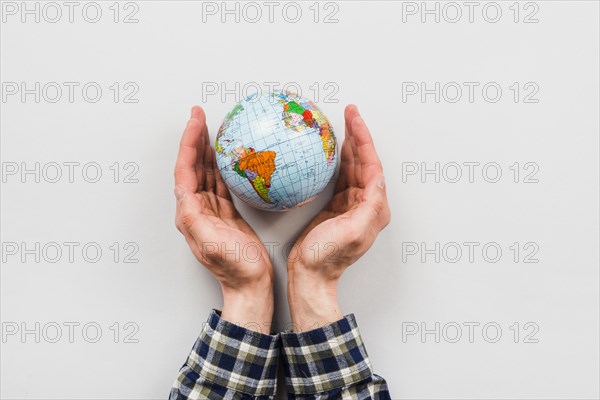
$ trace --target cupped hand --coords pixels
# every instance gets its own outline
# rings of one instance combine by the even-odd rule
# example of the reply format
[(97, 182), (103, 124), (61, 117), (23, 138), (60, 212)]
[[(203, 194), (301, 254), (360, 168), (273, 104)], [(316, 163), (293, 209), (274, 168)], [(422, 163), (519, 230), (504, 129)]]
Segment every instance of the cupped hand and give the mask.
[(319, 274), (329, 280), (337, 279), (345, 269), (361, 257), (371, 247), (379, 232), (390, 222), (390, 211), (387, 200), (382, 165), (378, 157), (370, 132), (355, 106), (351, 105), (345, 109), (346, 137), (341, 150), (341, 167), (333, 198), (326, 206), (309, 224), (300, 235), (289, 257), (289, 266), (293, 268), (298, 264)]
[(273, 268), (267, 250), (255, 232), (235, 209), (228, 190), (216, 165), (215, 153), (211, 146), (204, 112), (201, 107), (195, 106), (182, 136), (175, 168), (176, 226), (184, 236), (194, 255), (219, 281), (223, 290), (224, 302), (222, 317), (233, 322), (250, 325), (250, 329), (259, 330), (257, 326), (270, 325), (273, 309)]
[(319, 323), (332, 322), (337, 318), (341, 318), (336, 296), (336, 285), (343, 272), (369, 249), (379, 233), (390, 221), (391, 214), (387, 199), (382, 165), (377, 154), (372, 137), (356, 106), (352, 105), (345, 108), (345, 139), (342, 146), (340, 171), (333, 198), (327, 205), (309, 224), (299, 236), (288, 257), (288, 297), (293, 320), (302, 330)]

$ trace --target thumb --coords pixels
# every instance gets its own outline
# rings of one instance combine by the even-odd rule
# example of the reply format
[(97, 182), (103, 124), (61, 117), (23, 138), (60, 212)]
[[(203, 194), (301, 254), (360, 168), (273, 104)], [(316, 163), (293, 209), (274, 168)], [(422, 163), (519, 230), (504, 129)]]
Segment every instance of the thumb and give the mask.
[(201, 218), (201, 209), (198, 200), (192, 192), (183, 186), (179, 185), (175, 187), (174, 192), (177, 201), (176, 208), (176, 223), (178, 228), (192, 233), (192, 229), (195, 221)]
[(200, 221), (205, 217), (202, 213), (202, 207), (194, 193), (181, 186), (176, 186), (174, 192), (177, 201), (176, 212), (176, 225), (178, 229), (184, 236), (193, 253), (202, 264), (207, 265), (206, 250), (206, 245), (202, 238), (209, 237), (204, 232), (211, 227)]
[(387, 208), (387, 199), (385, 182), (385, 178), (383, 173), (379, 173), (369, 180), (367, 184), (363, 193), (363, 200), (371, 206), (378, 216)]
[(385, 188), (385, 180), (382, 173), (379, 173), (368, 181), (362, 193), (362, 200), (358, 207), (352, 211), (352, 230), (354, 235), (360, 236), (359, 242), (368, 244), (368, 248), (373, 242), (380, 231), (388, 224), (390, 215), (387, 200)]
[(178, 205), (183, 200), (187, 193), (187, 191), (184, 186), (178, 185), (177, 185), (174, 190), (174, 192), (176, 199)]

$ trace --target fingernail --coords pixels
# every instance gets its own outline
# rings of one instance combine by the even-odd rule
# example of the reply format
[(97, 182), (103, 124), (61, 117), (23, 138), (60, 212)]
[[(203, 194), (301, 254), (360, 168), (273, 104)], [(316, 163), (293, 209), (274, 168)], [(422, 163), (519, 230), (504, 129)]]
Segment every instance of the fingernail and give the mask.
[(174, 190), (175, 198), (176, 196), (177, 201), (181, 201), (183, 199), (185, 195), (185, 191), (182, 187), (178, 186), (176, 186)]
[(379, 179), (377, 185), (379, 188), (383, 189), (385, 186), (385, 177), (382, 175)]

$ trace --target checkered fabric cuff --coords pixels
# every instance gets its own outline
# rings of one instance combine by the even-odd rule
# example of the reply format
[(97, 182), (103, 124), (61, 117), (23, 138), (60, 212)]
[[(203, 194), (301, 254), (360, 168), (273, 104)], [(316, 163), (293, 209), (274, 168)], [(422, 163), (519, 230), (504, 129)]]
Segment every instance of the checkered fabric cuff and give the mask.
[(222, 319), (219, 311), (213, 309), (187, 360), (186, 364), (196, 373), (207, 381), (251, 396), (273, 396), (276, 390), (277, 364), (279, 353), (279, 335), (273, 336), (249, 330)]
[(318, 329), (300, 333), (282, 333), (281, 336), (284, 355), (284, 367), (288, 392), (296, 394), (308, 395), (326, 392), (343, 387), (347, 387), (369, 378), (373, 374), (371, 364), (361, 338), (354, 315), (348, 315), (341, 320)]

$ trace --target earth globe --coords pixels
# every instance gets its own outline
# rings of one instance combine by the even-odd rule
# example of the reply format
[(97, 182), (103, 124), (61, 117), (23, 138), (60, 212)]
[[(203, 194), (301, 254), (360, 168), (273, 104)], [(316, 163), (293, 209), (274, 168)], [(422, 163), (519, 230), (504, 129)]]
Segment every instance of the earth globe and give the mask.
[(216, 137), (216, 162), (221, 175), (231, 192), (244, 202), (258, 209), (273, 211), (282, 211), (301, 206), (315, 198), (327, 185), (335, 172), (338, 156), (337, 143), (332, 126), (326, 117), (313, 102), (291, 92), (283, 91), (275, 91), (267, 94), (253, 94), (236, 104), (225, 117)]

